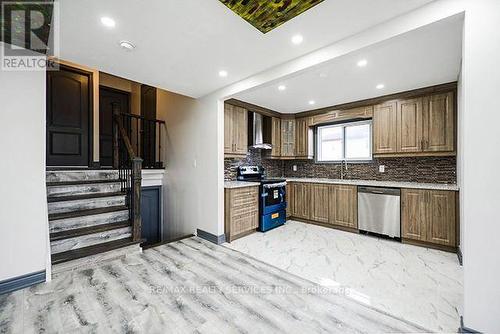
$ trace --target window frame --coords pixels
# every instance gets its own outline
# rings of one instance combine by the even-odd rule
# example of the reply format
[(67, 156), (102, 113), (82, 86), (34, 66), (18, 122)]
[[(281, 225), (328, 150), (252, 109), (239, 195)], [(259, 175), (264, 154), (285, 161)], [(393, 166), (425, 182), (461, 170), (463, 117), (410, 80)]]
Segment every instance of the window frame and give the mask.
[[(373, 123), (372, 119), (366, 119), (362, 120), (358, 120), (342, 121), (333, 123), (321, 124), (314, 127), (314, 162), (318, 164), (330, 164), (340, 163), (346, 161), (352, 163), (369, 163), (373, 162)], [(340, 125), (342, 128), (343, 150), (343, 159), (339, 160), (319, 160), (319, 128), (328, 127), (339, 127)], [(355, 158), (357, 159), (349, 159), (345, 158), (346, 150), (346, 128), (350, 126), (364, 125), (368, 124), (370, 128), (369, 143), (369, 158), (365, 159)]]

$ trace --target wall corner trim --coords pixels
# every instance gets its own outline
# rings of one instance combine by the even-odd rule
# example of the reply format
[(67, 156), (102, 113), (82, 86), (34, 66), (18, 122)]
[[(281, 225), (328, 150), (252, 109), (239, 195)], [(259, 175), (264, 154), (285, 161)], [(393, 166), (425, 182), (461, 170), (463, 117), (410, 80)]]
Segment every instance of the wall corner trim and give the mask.
[(46, 271), (39, 271), (41, 272), (36, 272), (20, 276), (5, 280), (0, 282), (0, 295), (16, 291), (36, 284), (42, 283), (46, 281)]
[(197, 230), (197, 236), (201, 238), (211, 242), (215, 244), (219, 245), (225, 242), (225, 234), (224, 234), (217, 236), (211, 233), (198, 229)]

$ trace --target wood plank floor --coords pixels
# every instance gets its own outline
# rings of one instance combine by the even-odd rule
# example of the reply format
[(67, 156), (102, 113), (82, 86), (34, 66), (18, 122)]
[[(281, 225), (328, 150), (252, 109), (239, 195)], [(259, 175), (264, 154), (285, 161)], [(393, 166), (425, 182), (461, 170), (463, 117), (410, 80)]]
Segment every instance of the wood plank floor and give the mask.
[(90, 268), (56, 275), (51, 282), (0, 297), (0, 333), (199, 333), (389, 333), (413, 333), (426, 331), (421, 328), (360, 304), (345, 297), (337, 291), (328, 291), (308, 281), (224, 247), (214, 245), (194, 237), (147, 250), (142, 253), (106, 263)]

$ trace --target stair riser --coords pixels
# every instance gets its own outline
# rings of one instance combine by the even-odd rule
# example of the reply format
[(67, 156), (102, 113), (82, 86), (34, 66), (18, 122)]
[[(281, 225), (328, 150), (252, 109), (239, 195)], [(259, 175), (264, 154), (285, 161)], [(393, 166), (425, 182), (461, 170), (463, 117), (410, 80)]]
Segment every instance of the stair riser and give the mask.
[(47, 193), (49, 197), (73, 196), (78, 195), (83, 195), (101, 193), (117, 192), (121, 191), (121, 187), (119, 182), (115, 183), (95, 184), (87, 185), (83, 185), (51, 186), (47, 188)]
[(124, 221), (129, 219), (129, 214), (128, 210), (122, 210), (124, 211), (119, 211), (101, 214), (79, 217), (63, 219), (52, 221), (49, 222), (50, 231), (51, 233), (64, 231), (74, 229), (88, 227), (117, 222)]
[(99, 180), (103, 180), (118, 179), (118, 171), (102, 171), (91, 170), (87, 171), (50, 171), (46, 172), (46, 182), (63, 182), (76, 181)]
[(55, 241), (51, 242), (51, 253), (55, 254), (67, 251), (100, 244), (106, 242), (113, 241), (125, 238), (131, 238), (131, 227), (127, 227), (119, 229), (103, 232), (62, 240)]
[(114, 206), (121, 206), (125, 205), (126, 201), (125, 196), (114, 196), (116, 197), (94, 198), (81, 200), (58, 202), (53, 202), (48, 204), (49, 214), (62, 213), (82, 210), (102, 208)]

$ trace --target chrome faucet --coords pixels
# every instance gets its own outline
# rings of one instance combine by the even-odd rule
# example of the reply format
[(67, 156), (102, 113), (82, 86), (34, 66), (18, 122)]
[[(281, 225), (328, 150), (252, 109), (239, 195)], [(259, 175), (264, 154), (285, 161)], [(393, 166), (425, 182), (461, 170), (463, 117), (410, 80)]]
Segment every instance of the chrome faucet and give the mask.
[[(348, 168), (347, 159), (346, 161), (345, 159), (341, 161), (340, 177), (342, 180), (347, 176)], [(345, 168), (344, 170), (344, 166), (345, 164)]]

